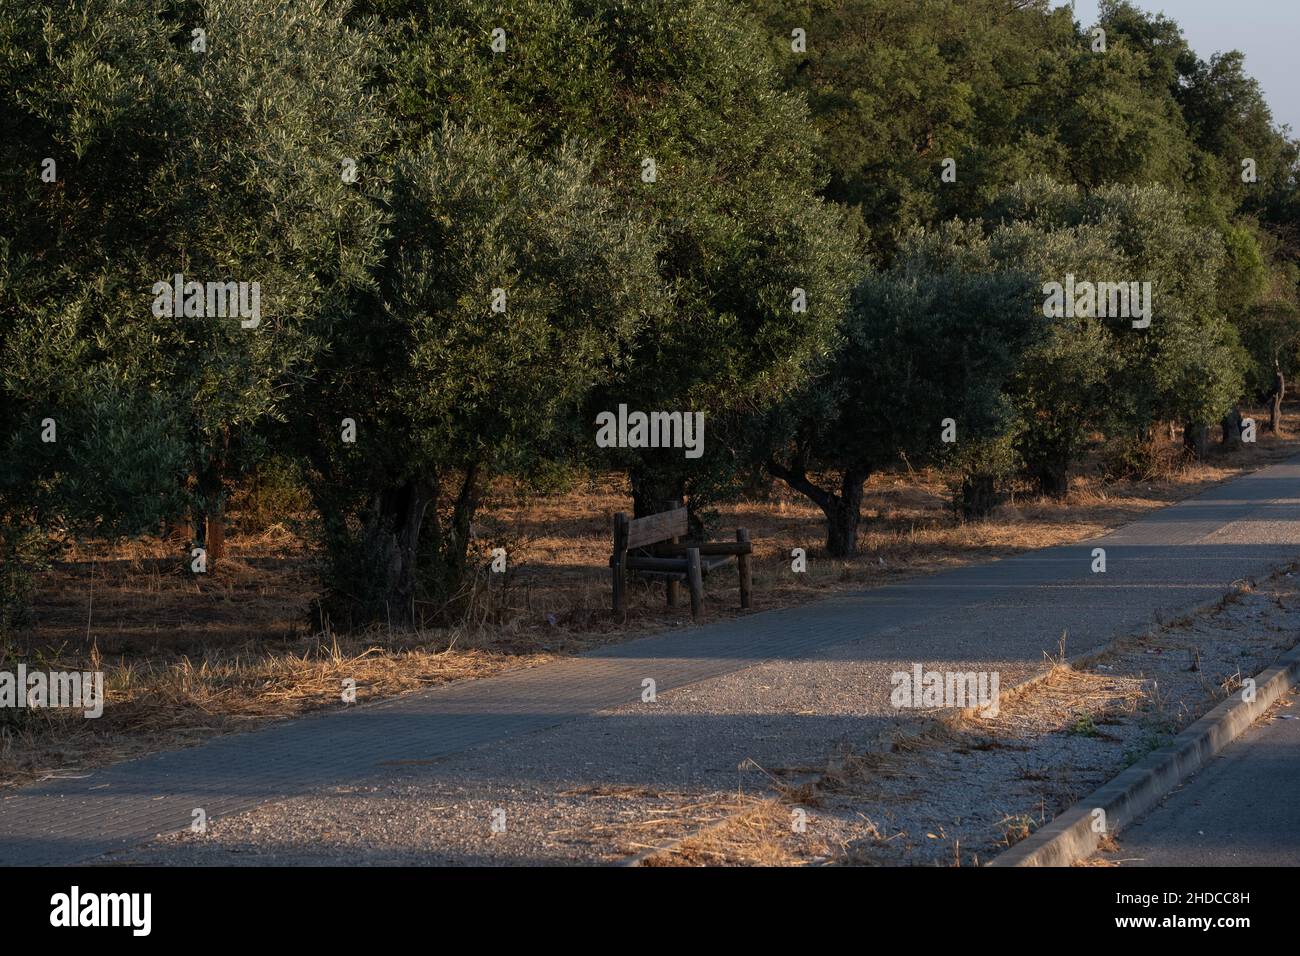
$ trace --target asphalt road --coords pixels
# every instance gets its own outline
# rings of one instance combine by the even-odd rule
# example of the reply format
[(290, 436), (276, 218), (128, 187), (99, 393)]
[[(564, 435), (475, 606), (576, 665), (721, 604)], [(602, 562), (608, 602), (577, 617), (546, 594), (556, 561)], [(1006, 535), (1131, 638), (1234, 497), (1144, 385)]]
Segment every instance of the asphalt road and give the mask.
[(1300, 697), (1293, 691), (1213, 760), (1145, 816), (1125, 829), (1115, 839), (1120, 851), (1099, 856), (1132, 867), (1166, 867), (1300, 866)]
[[(1300, 557), (1300, 457), (1228, 482), (1093, 541), (1051, 548), (803, 605), (686, 627), (548, 664), (306, 718), (13, 791), (0, 797), (0, 864), (66, 864), (131, 847), (160, 834), (189, 829), (195, 807), (214, 819), (280, 801), (381, 783), (402, 767), (449, 787), (448, 807), (460, 807), (482, 782), (494, 800), (534, 793), (539, 807), (576, 783), (720, 790), (735, 787), (738, 760), (786, 767), (824, 759), (829, 744), (850, 734), (860, 739), (888, 726), (898, 715), (890, 701), (891, 673), (913, 667), (1000, 672), (1003, 689), (1044, 669), (1044, 654), (1055, 654), (1064, 633), (1067, 653), (1078, 654), (1220, 597), (1242, 578), (1263, 575)], [(647, 706), (641, 697), (646, 678), (655, 680), (660, 702)], [(1091, 572), (1095, 546), (1107, 549), (1107, 573)], [(814, 546), (817, 542), (791, 539), (782, 546)]]

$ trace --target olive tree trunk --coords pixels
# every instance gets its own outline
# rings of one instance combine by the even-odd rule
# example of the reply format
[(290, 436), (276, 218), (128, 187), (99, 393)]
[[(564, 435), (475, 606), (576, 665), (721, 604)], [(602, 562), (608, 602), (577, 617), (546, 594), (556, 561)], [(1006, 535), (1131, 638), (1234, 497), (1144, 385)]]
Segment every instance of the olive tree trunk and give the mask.
[(457, 496), (448, 509), (439, 507), (441, 483), (437, 477), (419, 476), (391, 487), (375, 497), (365, 514), (359, 541), (350, 535), (340, 535), (333, 542), (330, 609), (341, 615), (339, 622), (354, 626), (377, 621), (406, 626), (422, 622), (427, 617), (446, 616), (460, 598), (468, 566), (471, 523), (480, 502), (477, 465), (464, 471)]
[[(410, 625), (416, 622), (416, 599), (419, 577), (419, 544), (428, 507), (436, 502), (437, 486), (432, 480), (412, 479), (380, 494), (378, 504), (364, 533), (364, 549), (370, 560), (374, 587), (381, 594), (386, 618), (395, 623)], [(377, 618), (378, 606), (358, 608), (363, 617)]]
[(1239, 408), (1234, 406), (1221, 420), (1221, 446), (1227, 450), (1231, 450), (1241, 447), (1241, 431), (1242, 417)]
[(995, 476), (983, 474), (964, 475), (956, 503), (962, 516), (967, 519), (978, 519), (987, 517), (994, 509), (998, 503)]
[(1059, 458), (1037, 462), (1028, 469), (1029, 474), (1041, 494), (1058, 498), (1064, 497), (1069, 492), (1069, 463), (1068, 458)]
[(1184, 427), (1183, 441), (1184, 451), (1188, 456), (1197, 460), (1204, 460), (1208, 452), (1208, 426), (1203, 423), (1186, 423)]
[(826, 490), (812, 483), (801, 464), (788, 468), (772, 460), (767, 465), (772, 475), (784, 481), (792, 488), (802, 493), (819, 506), (826, 518), (826, 550), (832, 557), (847, 558), (855, 557), (858, 552), (858, 532), (861, 521), (861, 508), (865, 481), (870, 475), (866, 469), (854, 468), (846, 469), (842, 474), (838, 493)]

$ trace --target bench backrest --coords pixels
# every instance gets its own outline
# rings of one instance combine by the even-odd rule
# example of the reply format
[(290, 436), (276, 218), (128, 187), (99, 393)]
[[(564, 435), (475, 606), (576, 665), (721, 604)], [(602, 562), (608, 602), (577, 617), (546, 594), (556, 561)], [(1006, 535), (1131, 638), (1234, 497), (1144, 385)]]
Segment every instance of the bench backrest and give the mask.
[[(638, 519), (630, 520), (623, 513), (615, 517), (615, 538), (616, 548), (620, 545), (626, 549), (632, 549), (669, 540), (676, 537), (684, 536), (688, 530), (688, 510), (685, 506)], [(626, 521), (626, 539), (620, 542), (619, 525)]]

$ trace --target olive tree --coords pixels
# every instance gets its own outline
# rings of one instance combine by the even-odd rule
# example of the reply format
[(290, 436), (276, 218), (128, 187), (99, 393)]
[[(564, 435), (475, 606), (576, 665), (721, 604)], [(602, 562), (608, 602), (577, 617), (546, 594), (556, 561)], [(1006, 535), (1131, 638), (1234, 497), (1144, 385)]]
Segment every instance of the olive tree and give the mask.
[(375, 295), (358, 300), (351, 322), (337, 334), (302, 416), (312, 423), (303, 436), (331, 559), (330, 588), (336, 620), (358, 622), (375, 618), (409, 622), (455, 601), (469, 555), (470, 525), (487, 477), (528, 468), (568, 443), (584, 398), (612, 371), (638, 330), (661, 315), (668, 298), (655, 269), (654, 229), (628, 215), (592, 178), (592, 164), (578, 145), (562, 145), (551, 159), (538, 159), (492, 129), (450, 127), (396, 157), (391, 184), (391, 232)]
[[(967, 227), (939, 236), (915, 234), (902, 245), (897, 263), (888, 270), (871, 274), (858, 286), (840, 327), (840, 343), (820, 373), (769, 419), (765, 432), (769, 471), (811, 499), (826, 515), (828, 553), (844, 557), (856, 554), (864, 483), (872, 473), (906, 460), (914, 464), (955, 464), (965, 470), (963, 498), (988, 498), (976, 486), (994, 470), (1016, 421), (1005, 391), (1022, 353), (1042, 334), (1033, 277), (1013, 269), (982, 271), (967, 268), (979, 255), (964, 260), (945, 251), (984, 241)], [(974, 511), (987, 506), (970, 500)]]
[(394, 81), (403, 138), (420, 137), (446, 120), (485, 124), (516, 137), (522, 150), (542, 158), (569, 136), (600, 146), (593, 160), (591, 178), (657, 230), (656, 272), (673, 295), (672, 306), (630, 340), (616, 369), (589, 395), (588, 421), (623, 404), (637, 411), (703, 412), (708, 436), (700, 459), (654, 449), (612, 449), (597, 460), (627, 469), (637, 514), (658, 510), (663, 499), (691, 492), (692, 505), (724, 486), (738, 472), (737, 428), (750, 415), (772, 405), (802, 380), (810, 363), (826, 350), (857, 266), (853, 239), (840, 212), (819, 198), (818, 137), (802, 95), (782, 91), (767, 36), (742, 12), (719, 0), (522, 0), (504, 7), (489, 0), (379, 1), (373, 6), (401, 30)]

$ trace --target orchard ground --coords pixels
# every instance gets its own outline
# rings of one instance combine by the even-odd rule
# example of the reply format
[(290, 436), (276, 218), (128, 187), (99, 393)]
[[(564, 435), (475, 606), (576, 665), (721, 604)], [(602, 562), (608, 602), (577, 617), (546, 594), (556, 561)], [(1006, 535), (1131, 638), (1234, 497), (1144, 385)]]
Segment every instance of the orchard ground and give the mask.
[[(493, 486), (476, 524), (480, 571), (468, 612), (455, 626), (399, 631), (384, 626), (353, 634), (310, 625), (318, 594), (308, 513), (290, 514), (291, 500), (253, 487), (233, 499), (226, 557), (206, 575), (190, 575), (177, 543), (158, 538), (115, 544), (92, 541), (69, 545), (64, 559), (41, 577), (31, 623), (0, 647), (0, 670), (21, 659), (36, 668), (104, 671), (107, 701), (102, 718), (87, 720), (63, 712), (22, 710), (0, 726), (0, 787), (11, 787), (248, 728), (255, 723), (342, 704), (342, 678), (355, 678), (358, 701), (390, 696), (449, 681), (472, 679), (691, 622), (688, 607), (666, 608), (662, 584), (633, 583), (625, 621), (610, 611), (609, 554), (613, 513), (632, 509), (622, 477), (602, 474), (548, 496), (503, 481)], [(1300, 451), (1300, 440), (1261, 432), (1258, 443), (1227, 453), (1214, 447), (1206, 461), (1179, 466), (1152, 480), (1105, 480), (1097, 455), (1079, 468), (1068, 497), (1058, 501), (1017, 490), (984, 522), (962, 522), (952, 512), (949, 487), (942, 473), (904, 469), (876, 475), (867, 483), (859, 557), (845, 561), (825, 555), (823, 514), (807, 500), (775, 482), (767, 493), (718, 507), (716, 536), (746, 526), (755, 543), (753, 612), (1098, 535), (1208, 487)], [(735, 573), (723, 568), (707, 585), (704, 619), (740, 615)], [(507, 573), (489, 572), (489, 553), (494, 546), (507, 549)], [(794, 574), (790, 551), (805, 548), (808, 571)], [(1170, 441), (1165, 457), (1172, 462), (1180, 442)]]

